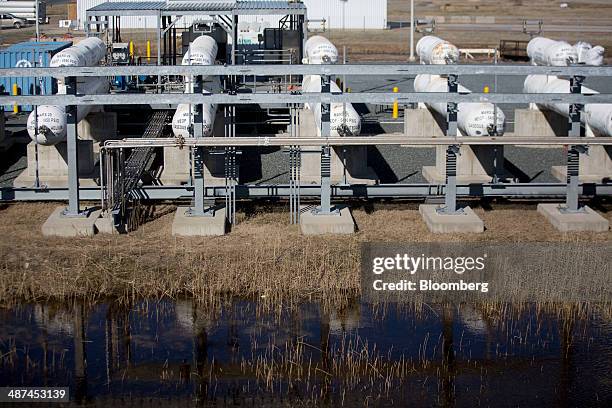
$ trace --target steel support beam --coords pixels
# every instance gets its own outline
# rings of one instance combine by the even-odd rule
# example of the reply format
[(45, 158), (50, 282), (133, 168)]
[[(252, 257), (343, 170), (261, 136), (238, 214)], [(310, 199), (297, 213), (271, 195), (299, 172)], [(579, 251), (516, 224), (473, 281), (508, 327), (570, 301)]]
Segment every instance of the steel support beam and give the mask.
[[(585, 147), (580, 145), (572, 145), (568, 147), (567, 158), (567, 188), (566, 203), (562, 211), (572, 213), (584, 211), (579, 205), (579, 162), (581, 152), (586, 152)], [(580, 104), (570, 104), (569, 126), (568, 136), (574, 138), (581, 138), (581, 116), (584, 105)], [(570, 92), (573, 94), (582, 94), (582, 83), (585, 77), (577, 76), (570, 77)]]
[[(393, 64), (340, 64), (336, 65), (244, 65), (184, 66), (180, 65), (172, 66), (154, 66), (150, 65), (136, 66), (61, 67), (0, 68), (0, 75), (14, 77), (41, 77), (93, 76), (174, 75), (180, 76), (189, 75), (218, 76), (224, 75), (253, 76), (314, 75), (330, 75), (337, 76), (348, 75), (371, 76), (412, 76), (420, 74), (474, 76), (484, 75), (513, 76), (542, 75), (598, 77), (612, 76), (612, 66), (583, 66), (555, 67), (509, 64), (501, 64), (495, 65), (485, 64), (447, 65)], [(161, 31), (157, 36), (161, 40)]]
[[(68, 178), (68, 206), (62, 214), (69, 217), (76, 217), (83, 216), (80, 210), (79, 189), (78, 160), (78, 153), (77, 116), (77, 106), (66, 106), (67, 123), (67, 156)], [(77, 93), (77, 85), (75, 77), (65, 77), (66, 94), (73, 95)]]
[[(557, 199), (566, 197), (567, 187), (566, 183), (511, 183), (507, 184), (474, 184), (457, 186), (457, 197), (473, 197), (478, 198), (491, 197), (525, 199), (542, 198)], [(432, 197), (444, 197), (446, 189), (445, 185), (415, 184), (382, 184), (370, 186), (335, 185), (331, 187), (331, 198), (353, 198), (370, 199), (374, 198), (421, 199)], [(69, 197), (68, 188), (23, 188), (8, 187), (0, 189), (0, 202), (26, 201), (67, 201)], [(136, 199), (157, 201), (164, 200), (193, 199), (194, 186), (142, 186), (130, 192)], [(281, 199), (290, 198), (293, 186), (280, 184), (281, 185), (237, 185), (236, 194), (238, 199)], [(579, 195), (596, 196), (612, 196), (612, 184), (581, 184), (578, 190)], [(101, 187), (80, 187), (79, 191), (80, 201), (100, 201), (102, 196)], [(299, 193), (302, 198), (319, 199), (321, 190), (319, 185), (300, 185)], [(226, 190), (224, 186), (209, 186), (204, 188), (206, 198), (225, 198)]]
[[(332, 211), (331, 200), (331, 146), (321, 146), (321, 153), (320, 166), (321, 182), (320, 205), (312, 212), (317, 215), (322, 215), (339, 214), (339, 211)], [(328, 103), (321, 103), (321, 138), (331, 137), (331, 105)], [(330, 94), (330, 84), (331, 78), (325, 75), (321, 77), (321, 86), (322, 94)]]
[[(193, 197), (194, 205), (186, 213), (191, 216), (214, 216), (214, 208), (205, 208), (204, 161), (204, 156), (205, 152), (203, 147), (194, 147), (193, 150), (194, 175), (193, 180)], [(203, 137), (203, 105), (192, 105), (191, 109), (194, 109), (194, 119), (192, 127), (193, 137), (197, 140)], [(202, 76), (195, 76), (193, 80), (194, 93), (202, 93)]]
[(336, 93), (332, 94), (318, 93), (247, 93), (239, 92), (234, 94), (224, 93), (211, 94), (175, 93), (156, 94), (154, 99), (148, 93), (125, 93), (90, 95), (0, 95), (0, 105), (56, 105), (60, 106), (77, 105), (147, 105), (154, 104), (159, 105), (188, 103), (193, 104), (227, 104), (231, 105), (246, 104), (282, 104), (352, 103), (391, 104), (397, 100), (399, 104), (422, 103), (475, 103), (484, 102), (496, 104), (541, 103), (552, 103), (587, 104), (612, 103), (612, 94), (529, 94), (439, 93), (416, 92), (408, 93), (365, 92), (361, 93)]
[[(455, 145), (448, 145), (446, 152), (446, 160), (445, 167), (446, 179), (445, 206), (436, 210), (439, 213), (450, 215), (461, 213), (457, 208), (457, 156), (459, 153), (459, 146)], [(456, 139), (458, 135), (457, 115), (458, 111), (457, 104), (450, 101), (447, 105), (447, 137)], [(448, 76), (448, 93), (457, 93), (458, 89), (458, 80), (457, 76), (452, 74)]]

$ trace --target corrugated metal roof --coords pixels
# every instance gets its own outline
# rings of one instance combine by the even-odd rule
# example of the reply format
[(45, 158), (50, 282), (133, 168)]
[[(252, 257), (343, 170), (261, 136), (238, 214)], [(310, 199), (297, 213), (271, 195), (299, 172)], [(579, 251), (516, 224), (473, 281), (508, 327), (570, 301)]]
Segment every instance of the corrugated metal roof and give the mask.
[(283, 1), (260, 0), (256, 1), (168, 1), (170, 2), (152, 1), (116, 2), (106, 2), (88, 9), (87, 11), (103, 12), (107, 11), (111, 12), (131, 10), (153, 10), (176, 11), (213, 11), (222, 11), (226, 12), (234, 10), (240, 11), (257, 10), (301, 10), (306, 8), (303, 3)]
[(136, 1), (132, 2), (106, 2), (88, 9), (88, 11), (111, 11), (134, 10), (160, 10), (165, 7), (166, 3), (161, 1), (157, 2), (147, 1)]
[(300, 10), (305, 8), (303, 3), (283, 1), (260, 0), (258, 1), (237, 1), (235, 9), (238, 10), (253, 10), (257, 9), (274, 10)]
[(162, 8), (167, 11), (232, 11), (235, 6), (235, 1), (170, 1)]
[(63, 42), (51, 41), (41, 42), (32, 41), (28, 42), (23, 42), (14, 44), (2, 50), (14, 52), (21, 51), (26, 51), (30, 52), (34, 50), (37, 52), (49, 52), (58, 51), (63, 49), (73, 44), (70, 42)]

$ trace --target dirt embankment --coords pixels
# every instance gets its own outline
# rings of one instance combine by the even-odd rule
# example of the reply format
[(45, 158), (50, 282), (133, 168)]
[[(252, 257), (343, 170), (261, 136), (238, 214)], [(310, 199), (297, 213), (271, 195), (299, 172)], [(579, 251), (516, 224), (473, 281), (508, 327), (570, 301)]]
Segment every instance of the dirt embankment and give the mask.
[[(209, 297), (214, 293), (230, 293), (240, 295), (259, 293), (270, 295), (322, 296), (328, 293), (356, 293), (359, 289), (360, 244), (364, 242), (392, 242), (397, 243), (442, 241), (533, 242), (539, 241), (608, 242), (612, 241), (612, 232), (563, 234), (555, 230), (535, 210), (533, 205), (522, 206), (494, 205), (491, 209), (476, 208), (477, 214), (484, 220), (487, 230), (482, 234), (433, 235), (427, 230), (414, 204), (354, 207), (353, 215), (360, 231), (352, 236), (307, 237), (300, 234), (298, 227), (290, 225), (288, 213), (278, 207), (240, 213), (238, 225), (227, 236), (211, 238), (177, 238), (170, 235), (174, 207), (158, 207), (159, 217), (127, 235), (98, 235), (94, 237), (70, 239), (43, 237), (39, 229), (57, 203), (4, 205), (0, 211), (0, 304), (19, 299), (38, 300), (79, 296), (86, 296), (94, 299), (110, 296), (127, 298), (190, 295), (197, 297)], [(612, 222), (612, 207), (599, 207), (606, 218)]]

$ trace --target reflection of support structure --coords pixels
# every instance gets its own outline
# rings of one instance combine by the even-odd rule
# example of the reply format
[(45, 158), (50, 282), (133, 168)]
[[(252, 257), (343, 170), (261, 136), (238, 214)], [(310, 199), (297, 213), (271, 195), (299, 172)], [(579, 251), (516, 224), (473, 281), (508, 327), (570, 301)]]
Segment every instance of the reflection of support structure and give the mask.
[(80, 403), (86, 402), (87, 396), (87, 373), (86, 368), (87, 366), (85, 345), (87, 341), (86, 337), (85, 322), (85, 308), (83, 303), (79, 301), (75, 301), (74, 308), (74, 356), (75, 392), (74, 399)]
[[(461, 153), (458, 145), (450, 145), (446, 148), (445, 167), (446, 182), (445, 193), (445, 201), (443, 206), (432, 205), (424, 204), (419, 206), (419, 210), (427, 226), (431, 232), (438, 233), (469, 232), (479, 233), (484, 231), (484, 223), (473, 211), (470, 207), (457, 208), (457, 155)], [(457, 118), (457, 103), (448, 102), (447, 105), (447, 137), (456, 139), (458, 135)], [(452, 74), (448, 76), (448, 91), (455, 94), (458, 90), (458, 85), (457, 76)]]
[[(573, 145), (568, 147), (567, 158), (567, 188), (565, 205), (551, 204), (538, 204), (538, 210), (554, 227), (563, 232), (574, 231), (587, 231), (604, 232), (609, 230), (609, 222), (603, 217), (587, 206), (580, 206), (579, 199), (579, 171), (580, 155), (588, 153), (588, 146), (580, 145)], [(581, 138), (581, 116), (585, 105), (579, 104), (571, 104), (569, 114), (569, 137)], [(581, 94), (584, 77), (574, 76), (570, 80), (571, 94)]]
[[(320, 195), (320, 205), (314, 208), (305, 207), (300, 210), (301, 214), (300, 223), (302, 233), (310, 235), (329, 234), (350, 234), (355, 232), (355, 225), (352, 216), (348, 207), (344, 206), (336, 206), (332, 207), (331, 200), (331, 146), (321, 145), (320, 166), (320, 186), (321, 190)], [(326, 138), (331, 136), (330, 113), (330, 103), (321, 103), (321, 137)], [(325, 94), (330, 94), (330, 76), (322, 74), (321, 79), (322, 83), (321, 88), (321, 92)]]
[(445, 407), (451, 407), (455, 406), (455, 384), (456, 368), (453, 341), (453, 323), (454, 317), (453, 306), (446, 304), (442, 306), (442, 323), (443, 327), (442, 334), (442, 348), (443, 356), (442, 369), (440, 375), (441, 405)]

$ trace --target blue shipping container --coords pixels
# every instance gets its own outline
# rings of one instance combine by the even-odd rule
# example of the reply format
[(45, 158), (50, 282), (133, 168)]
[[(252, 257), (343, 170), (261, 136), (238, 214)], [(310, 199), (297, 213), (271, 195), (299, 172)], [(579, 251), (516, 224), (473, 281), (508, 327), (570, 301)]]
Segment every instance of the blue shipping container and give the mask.
[[(0, 68), (27, 67), (48, 67), (52, 57), (58, 52), (71, 46), (73, 42), (22, 42), (10, 46), (0, 51)], [(1, 77), (0, 82), (3, 92), (12, 93), (13, 86), (16, 82), (20, 94), (25, 95), (33, 95), (36, 87), (36, 94), (50, 95), (57, 91), (57, 87), (56, 80), (50, 77), (37, 78), (31, 77)], [(31, 111), (33, 107), (29, 105), (20, 107), (22, 111)], [(4, 106), (5, 111), (12, 111), (13, 106)]]

